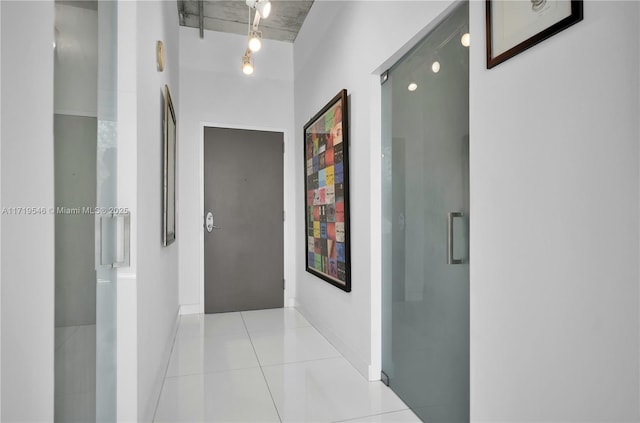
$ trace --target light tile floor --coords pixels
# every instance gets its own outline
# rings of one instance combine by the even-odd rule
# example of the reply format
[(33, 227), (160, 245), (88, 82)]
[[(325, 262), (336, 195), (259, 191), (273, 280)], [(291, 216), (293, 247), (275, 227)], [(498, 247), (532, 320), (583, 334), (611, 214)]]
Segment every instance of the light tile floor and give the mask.
[(155, 417), (155, 422), (416, 422), (420, 421), (390, 389), (380, 382), (368, 382), (299, 312), (290, 308), (232, 313), (182, 316)]

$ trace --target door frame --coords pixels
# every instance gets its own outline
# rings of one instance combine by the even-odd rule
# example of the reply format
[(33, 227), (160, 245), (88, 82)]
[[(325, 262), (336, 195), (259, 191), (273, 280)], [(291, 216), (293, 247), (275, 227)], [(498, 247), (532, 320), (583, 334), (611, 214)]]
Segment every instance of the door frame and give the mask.
[[(295, 256), (287, 260), (286, 247), (290, 247), (287, 237), (287, 227), (291, 225), (293, 220), (294, 211), (287, 210), (286, 205), (290, 195), (287, 194), (286, 186), (287, 170), (286, 164), (287, 156), (293, 148), (289, 145), (290, 138), (289, 131), (283, 128), (250, 125), (207, 122), (200, 122), (199, 127), (199, 139), (198, 150), (199, 158), (198, 162), (199, 170), (199, 209), (200, 213), (199, 232), (199, 301), (197, 310), (184, 310), (181, 314), (192, 314), (197, 313), (204, 314), (205, 310), (205, 288), (204, 265), (204, 238), (205, 230), (203, 222), (205, 218), (204, 205), (204, 135), (205, 127), (210, 127), (228, 129), (247, 130), (282, 133), (285, 150), (283, 153), (283, 178), (284, 194), (282, 207), (286, 217), (283, 227), (284, 233), (284, 237), (283, 262), (285, 280), (289, 273), (288, 269), (295, 269)], [(295, 292), (290, 284), (285, 284), (285, 289), (283, 289), (284, 302), (284, 307), (293, 307), (293, 300)]]

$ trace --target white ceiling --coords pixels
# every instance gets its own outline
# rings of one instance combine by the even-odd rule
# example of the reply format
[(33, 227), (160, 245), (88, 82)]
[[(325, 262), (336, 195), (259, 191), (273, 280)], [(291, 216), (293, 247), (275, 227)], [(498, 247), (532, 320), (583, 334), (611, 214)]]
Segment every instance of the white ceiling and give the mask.
[[(180, 18), (180, 25), (189, 27), (200, 28), (200, 2), (203, 7), (203, 28), (209, 30), (239, 34), (247, 34), (249, 14), (249, 9), (244, 0), (210, 0), (206, 1), (192, 0), (177, 0), (177, 4)], [(313, 0), (271, 0), (272, 8), (269, 18), (261, 20), (259, 25), (264, 38), (282, 41), (293, 42), (297, 35), (312, 5)]]

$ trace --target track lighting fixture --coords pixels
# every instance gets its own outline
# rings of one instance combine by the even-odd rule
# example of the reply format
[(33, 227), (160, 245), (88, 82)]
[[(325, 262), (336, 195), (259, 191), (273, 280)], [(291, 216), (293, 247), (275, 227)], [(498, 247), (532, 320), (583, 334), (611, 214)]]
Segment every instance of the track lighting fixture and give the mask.
[(251, 57), (251, 53), (248, 49), (242, 59), (242, 69), (243, 73), (247, 75), (251, 75), (254, 71), (253, 59)]
[(269, 17), (271, 9), (271, 2), (268, 0), (263, 0), (258, 2), (258, 4), (257, 8), (258, 12), (262, 18), (266, 19)]
[(270, 0), (246, 0), (246, 4), (251, 8), (257, 10), (261, 18), (266, 19), (270, 16), (271, 6)]
[[(249, 9), (248, 20), (248, 44), (242, 63), (242, 69), (245, 74), (249, 75), (254, 72), (254, 66), (251, 54), (259, 51), (262, 46), (262, 34), (258, 29), (261, 18), (266, 18), (270, 15), (271, 5), (270, 0), (244, 0)], [(253, 25), (251, 22), (253, 8), (256, 12), (253, 21)]]
[(261, 32), (256, 30), (251, 30), (249, 36), (248, 46), (251, 51), (252, 52), (256, 52), (260, 50), (262, 46), (262, 34)]

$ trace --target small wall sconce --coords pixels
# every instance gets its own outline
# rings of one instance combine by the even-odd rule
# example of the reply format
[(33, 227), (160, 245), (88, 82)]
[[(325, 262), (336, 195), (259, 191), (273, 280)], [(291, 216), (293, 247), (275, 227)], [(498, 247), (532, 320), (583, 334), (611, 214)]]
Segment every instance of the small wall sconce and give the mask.
[(158, 40), (156, 44), (156, 54), (157, 70), (158, 72), (162, 72), (164, 71), (165, 63), (165, 55), (164, 46), (162, 41)]

